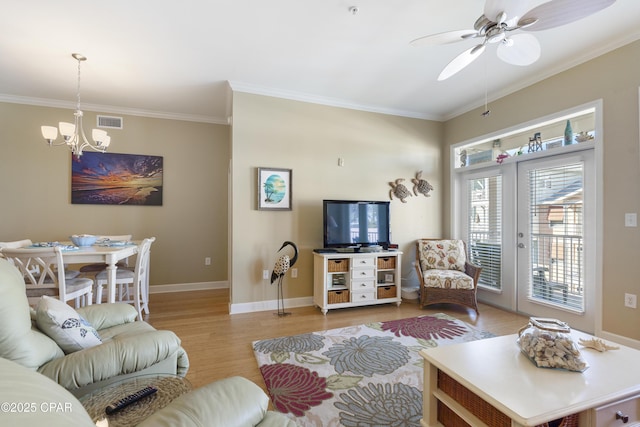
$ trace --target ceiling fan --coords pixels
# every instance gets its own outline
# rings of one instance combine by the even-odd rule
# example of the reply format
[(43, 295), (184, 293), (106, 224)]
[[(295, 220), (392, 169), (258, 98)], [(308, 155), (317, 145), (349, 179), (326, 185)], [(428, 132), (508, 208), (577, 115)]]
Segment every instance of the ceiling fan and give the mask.
[(496, 55), (502, 60), (510, 64), (525, 66), (536, 62), (540, 56), (540, 44), (534, 35), (525, 33), (509, 34), (517, 30), (540, 31), (564, 25), (589, 16), (613, 4), (617, 0), (551, 0), (527, 11), (530, 1), (516, 0), (486, 0), (484, 12), (476, 21), (473, 29), (450, 31), (417, 38), (410, 43), (416, 46), (426, 46), (452, 43), (469, 39), (481, 39), (480, 43), (464, 51), (447, 64), (438, 77), (438, 82), (447, 79), (469, 65), (483, 53), (487, 45), (499, 43)]

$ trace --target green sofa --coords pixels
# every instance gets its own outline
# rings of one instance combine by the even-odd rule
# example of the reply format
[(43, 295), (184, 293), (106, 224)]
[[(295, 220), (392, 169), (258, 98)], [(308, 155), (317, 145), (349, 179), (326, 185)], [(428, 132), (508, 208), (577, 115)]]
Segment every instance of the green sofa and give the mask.
[[(78, 309), (77, 313), (96, 330), (102, 342), (91, 347), (65, 353), (56, 341), (37, 328), (41, 314), (35, 315), (28, 305), (23, 277), (16, 267), (0, 257), (0, 397), (2, 425), (29, 426), (43, 424), (49, 426), (95, 426), (77, 398), (109, 384), (139, 375), (159, 373), (185, 376), (189, 366), (188, 358), (177, 337), (173, 332), (156, 330), (146, 322), (136, 321), (137, 311), (131, 305), (119, 303), (93, 305)], [(233, 377), (212, 383), (183, 395), (149, 417), (140, 426), (200, 426), (231, 427), (235, 426), (292, 427), (297, 425), (284, 415), (268, 410), (269, 398), (259, 386), (242, 377)]]
[[(267, 410), (269, 399), (262, 389), (247, 379), (240, 377), (231, 377), (210, 384), (182, 395), (140, 423), (138, 427), (250, 427), (296, 427), (295, 423), (282, 414)], [(30, 427), (44, 424), (48, 427), (88, 427), (96, 425), (78, 400), (68, 391), (47, 377), (8, 360), (0, 357), (0, 400), (2, 407), (0, 414), (2, 425), (17, 427)]]
[(122, 303), (93, 305), (81, 308), (76, 311), (96, 329), (102, 341), (99, 345), (66, 354), (57, 342), (38, 328), (35, 318), (35, 312), (29, 307), (23, 278), (18, 269), (5, 259), (0, 258), (0, 356), (47, 376), (77, 396), (83, 395), (91, 390), (134, 375), (160, 373), (167, 373), (185, 376), (189, 366), (188, 358), (179, 338), (172, 331), (158, 331), (144, 321), (135, 321), (138, 312), (131, 305)]

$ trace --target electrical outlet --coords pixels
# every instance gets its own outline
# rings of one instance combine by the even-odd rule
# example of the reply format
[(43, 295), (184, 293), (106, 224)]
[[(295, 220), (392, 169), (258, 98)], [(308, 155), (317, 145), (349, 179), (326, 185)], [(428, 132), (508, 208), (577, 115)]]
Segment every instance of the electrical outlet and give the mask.
[(293, 278), (297, 278), (298, 276), (298, 269), (296, 268), (292, 268), (291, 271), (291, 277)]
[(626, 308), (627, 307), (635, 309), (637, 308), (637, 296), (638, 295), (634, 294), (625, 293), (625, 298), (624, 303)]
[(263, 270), (263, 276), (262, 278), (266, 280), (267, 279), (269, 279), (269, 270)]
[(205, 257), (205, 266), (210, 266), (211, 264), (211, 258), (209, 257)]

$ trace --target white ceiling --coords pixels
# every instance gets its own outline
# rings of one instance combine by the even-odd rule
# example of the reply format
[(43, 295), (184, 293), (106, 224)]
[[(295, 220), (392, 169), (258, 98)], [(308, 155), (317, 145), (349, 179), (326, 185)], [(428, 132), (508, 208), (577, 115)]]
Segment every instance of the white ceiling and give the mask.
[[(445, 82), (435, 81), (442, 68), (455, 56), (478, 42), (474, 40), (433, 47), (416, 47), (409, 44), (414, 38), (445, 31), (471, 28), (484, 9), (484, 0), (118, 0), (2, 0), (0, 19), (0, 101), (18, 102), (74, 108), (77, 64), (70, 54), (78, 51), (89, 58), (82, 66), (82, 107), (87, 110), (222, 123), (226, 123), (230, 102), (229, 82), (234, 90), (419, 118), (444, 120), (484, 104), (486, 90), (489, 101), (640, 38), (640, 0), (620, 0), (605, 10), (572, 24), (536, 33), (542, 47), (542, 57), (533, 65), (523, 68), (499, 61), (491, 44), (481, 58)], [(358, 6), (358, 14), (351, 14), (349, 7)], [(545, 0), (530, 0), (531, 8)]]

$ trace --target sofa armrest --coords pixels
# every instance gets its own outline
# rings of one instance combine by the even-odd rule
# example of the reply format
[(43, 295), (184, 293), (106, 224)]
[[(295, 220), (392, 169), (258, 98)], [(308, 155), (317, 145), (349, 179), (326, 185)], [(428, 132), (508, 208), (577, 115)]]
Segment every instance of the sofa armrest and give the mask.
[(119, 337), (96, 346), (75, 352), (49, 362), (39, 368), (39, 372), (55, 381), (67, 389), (71, 390), (121, 375), (140, 371), (168, 358), (173, 354), (183, 352), (180, 339), (171, 331), (161, 331), (153, 330), (141, 334)]
[[(267, 413), (269, 398), (261, 388), (244, 377), (231, 377), (222, 380), (216, 381), (179, 397), (164, 408), (153, 414), (141, 423), (137, 427), (155, 427), (170, 426), (193, 427), (205, 425), (210, 426), (239, 427), (259, 425)], [(285, 426), (288, 424), (269, 424), (273, 425)]]
[(134, 322), (137, 316), (137, 311), (132, 305), (124, 303), (112, 303), (110, 304), (98, 304), (77, 308), (76, 311), (96, 329), (99, 330), (122, 324)]

